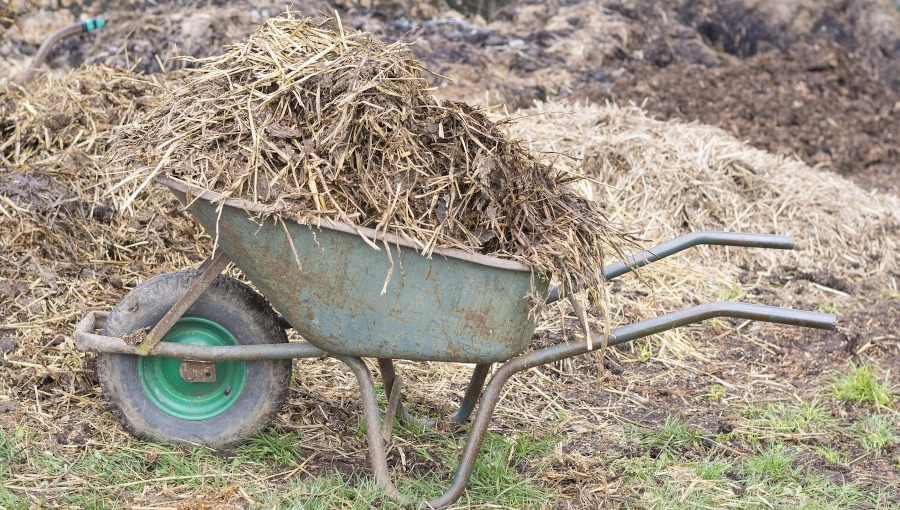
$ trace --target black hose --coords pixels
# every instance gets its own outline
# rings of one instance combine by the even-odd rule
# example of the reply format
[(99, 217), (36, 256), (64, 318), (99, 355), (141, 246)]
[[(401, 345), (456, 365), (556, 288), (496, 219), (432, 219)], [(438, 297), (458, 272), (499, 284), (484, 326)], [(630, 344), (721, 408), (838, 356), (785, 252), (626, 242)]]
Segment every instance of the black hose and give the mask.
[(16, 84), (23, 85), (32, 79), (36, 71), (44, 62), (53, 46), (61, 40), (67, 37), (78, 34), (95, 30), (105, 25), (105, 20), (101, 18), (91, 18), (59, 29), (51, 33), (43, 42), (39, 48), (27, 70), (16, 80)]

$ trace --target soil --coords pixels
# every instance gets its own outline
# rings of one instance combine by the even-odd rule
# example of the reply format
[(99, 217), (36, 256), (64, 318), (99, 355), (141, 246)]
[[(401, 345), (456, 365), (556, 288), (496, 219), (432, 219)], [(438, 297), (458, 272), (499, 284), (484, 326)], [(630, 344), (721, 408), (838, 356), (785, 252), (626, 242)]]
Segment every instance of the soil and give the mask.
[[(294, 2), (294, 7), (308, 13), (336, 8), (346, 24), (388, 39), (404, 39), (434, 73), (430, 78), (442, 96), (515, 110), (549, 98), (638, 104), (655, 117), (713, 124), (761, 149), (798, 158), (810, 165), (846, 176), (864, 189), (900, 196), (900, 10), (889, 1), (743, 0), (618, 1), (562, 0), (544, 2), (518, 0), (492, 13), (489, 20), (448, 12), (441, 2), (380, 2), (329, 6), (323, 2)], [(693, 358), (635, 363), (632, 347), (618, 347), (609, 355), (604, 385), (619, 392), (595, 392), (596, 362), (586, 358), (538, 369), (544, 377), (558, 382), (558, 399), (575, 407), (616, 408), (617, 417), (649, 427), (661, 425), (674, 409), (712, 436), (732, 430), (725, 405), (705, 397), (714, 383), (745, 390), (764, 400), (768, 392), (809, 398), (821, 391), (821, 378), (870, 359), (900, 385), (900, 302), (896, 290), (899, 273), (864, 282), (848, 282), (826, 271), (796, 275), (786, 268), (753, 289), (763, 303), (814, 310), (821, 304), (802, 294), (801, 280), (837, 291), (842, 312), (836, 332), (762, 327), (754, 333), (762, 342), (749, 342), (741, 335), (725, 335)], [(193, 64), (166, 60), (176, 52), (201, 57), (212, 54), (282, 9), (278, 3), (212, 2), (203, 16), (186, 9), (187, 2), (141, 4), (143, 19), (126, 8), (109, 11), (110, 29), (66, 40), (50, 54), (49, 69), (58, 70), (72, 64), (110, 62), (149, 73)], [(74, 391), (88, 400), (102, 400), (90, 370), (44, 371), (27, 368), (36, 351), (69, 353), (76, 313), (42, 328), (36, 347), (0, 323), (0, 374), (11, 394), (0, 400), (0, 426), (16, 424), (41, 393), (43, 410), (61, 407), (55, 399)], [(47, 276), (40, 249), (0, 277), (0, 301), (13, 301), (38, 280), (68, 279), (96, 291), (94, 303), (111, 307), (127, 288), (163, 269), (104, 265), (91, 270), (70, 262)], [(615, 496), (579, 493), (591, 469), (606, 468), (615, 458), (638, 454), (633, 445), (597, 437), (573, 442), (553, 460), (554, 481), (563, 493), (562, 508), (622, 504)], [(838, 483), (853, 480), (885, 485), (900, 505), (898, 446), (881, 456), (867, 456), (861, 450), (850, 455), (861, 459), (851, 472), (818, 456), (798, 459)], [(354, 429), (358, 410), (353, 402), (322, 397), (312, 384), (293, 390), (283, 417), (288, 424), (301, 419), (326, 424), (330, 430)], [(62, 187), (45, 174), (20, 174), (21, 182), (0, 181), (0, 193), (17, 203), (50, 208), (76, 191)], [(9, 20), (37, 15), (26, 3), (0, 2), (0, 54), (14, 71), (37, 49)], [(81, 406), (53, 436), (60, 445), (84, 445), (103, 435), (102, 426), (115, 426), (100, 406)], [(355, 458), (320, 456), (305, 469), (314, 474), (368, 469), (364, 456)], [(6, 324), (61, 314), (37, 300), (1, 320)], [(407, 449), (409, 470), (429, 470), (432, 462)], [(78, 221), (111, 221), (104, 205)], [(710, 442), (695, 456), (739, 447)], [(711, 339), (738, 325), (728, 322), (708, 330)], [(857, 408), (834, 403), (834, 415), (851, 416)], [(535, 338), (536, 345), (562, 340), (556, 333)], [(341, 441), (365, 449), (350, 432)], [(153, 219), (140, 217), (136, 229), (144, 231)], [(533, 405), (511, 394), (508, 405)], [(798, 437), (787, 440), (809, 445), (816, 438)], [(190, 260), (198, 258), (192, 247), (182, 247)], [(602, 451), (605, 461), (586, 460)]]

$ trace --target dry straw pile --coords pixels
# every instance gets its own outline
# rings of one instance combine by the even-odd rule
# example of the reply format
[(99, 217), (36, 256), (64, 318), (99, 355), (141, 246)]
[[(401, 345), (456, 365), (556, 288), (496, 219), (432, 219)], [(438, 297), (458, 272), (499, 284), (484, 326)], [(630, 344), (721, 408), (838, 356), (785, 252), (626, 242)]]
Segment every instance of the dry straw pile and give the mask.
[[(531, 156), (519, 143), (512, 141), (482, 112), (464, 104), (436, 99), (423, 78), (421, 65), (401, 43), (386, 44), (365, 33), (346, 30), (337, 18), (305, 18), (290, 12), (267, 21), (256, 33), (219, 56), (199, 60), (200, 67), (158, 109), (118, 139), (113, 150), (116, 163), (147, 169), (151, 175), (163, 172), (204, 188), (270, 205), (269, 210), (308, 222), (326, 218), (395, 234), (430, 254), (434, 248), (450, 247), (521, 261), (562, 281), (570, 290), (588, 284), (593, 305), (605, 307), (604, 287), (595, 276), (610, 248), (614, 254), (629, 236), (611, 225), (595, 205), (572, 190), (575, 177)], [(137, 185), (134, 194), (149, 182), (132, 174), (122, 183)]]
[[(559, 103), (542, 105), (522, 113), (527, 116), (514, 125), (514, 136), (531, 137), (534, 150), (557, 151), (584, 160), (579, 169), (592, 179), (581, 191), (587, 196), (615, 208), (606, 211), (613, 220), (630, 225), (643, 225), (643, 236), (655, 240), (700, 230), (726, 230), (795, 235), (799, 250), (789, 252), (712, 248), (701, 251), (707, 263), (738, 270), (738, 266), (789, 264), (801, 271), (826, 270), (851, 281), (900, 271), (900, 201), (890, 195), (869, 193), (835, 174), (810, 168), (801, 162), (758, 150), (715, 127), (674, 121), (664, 122), (650, 118), (640, 108)], [(722, 254), (727, 254), (729, 264), (721, 265)]]

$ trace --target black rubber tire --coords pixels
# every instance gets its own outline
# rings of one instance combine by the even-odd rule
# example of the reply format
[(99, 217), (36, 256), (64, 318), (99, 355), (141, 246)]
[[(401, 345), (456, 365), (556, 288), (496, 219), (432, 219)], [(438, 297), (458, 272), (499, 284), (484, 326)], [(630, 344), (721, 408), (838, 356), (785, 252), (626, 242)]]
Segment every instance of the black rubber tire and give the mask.
[[(200, 444), (216, 448), (231, 446), (258, 432), (270, 423), (283, 404), (289, 388), (292, 363), (290, 359), (246, 361), (247, 375), (243, 390), (232, 405), (219, 415), (203, 420), (184, 420), (163, 412), (144, 394), (138, 372), (139, 356), (104, 353), (97, 357), (97, 372), (101, 387), (113, 414), (134, 435), (143, 439), (180, 444)], [(220, 274), (210, 286), (188, 310), (183, 317), (198, 317), (214, 322), (228, 330), (239, 344), (287, 343), (287, 336), (276, 315), (265, 299), (245, 284)], [(120, 336), (142, 328), (152, 328), (202, 273), (196, 270), (185, 270), (157, 276), (135, 287), (112, 310), (103, 329), (103, 335)]]

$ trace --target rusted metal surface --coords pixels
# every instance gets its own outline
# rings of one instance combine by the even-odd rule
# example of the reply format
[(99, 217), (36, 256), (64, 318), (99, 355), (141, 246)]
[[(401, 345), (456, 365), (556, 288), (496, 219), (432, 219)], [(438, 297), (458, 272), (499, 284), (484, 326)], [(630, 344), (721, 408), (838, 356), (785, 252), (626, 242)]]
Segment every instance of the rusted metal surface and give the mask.
[[(290, 219), (254, 218), (245, 209), (226, 201), (222, 207), (207, 200), (218, 196), (207, 191), (191, 189), (190, 212), (218, 242), (236, 264), (305, 340), (328, 352), (341, 355), (416, 360), (486, 363), (504, 361), (526, 350), (536, 325), (525, 296), (535, 291), (544, 294), (548, 284), (520, 263), (469, 254), (459, 255), (444, 250), (428, 258), (384, 235), (377, 243), (378, 252), (353, 230), (304, 225)], [(188, 188), (169, 180), (163, 180), (184, 202)]]
[[(153, 352), (154, 356), (186, 359), (198, 361), (228, 361), (328, 357), (329, 353), (307, 343), (267, 344), (224, 346), (213, 346), (159, 342)], [(78, 350), (86, 351), (137, 355), (136, 346), (127, 344), (122, 338), (100, 335), (95, 333), (106, 319), (108, 312), (92, 311), (83, 318), (75, 329), (75, 343)]]
[[(792, 250), (794, 246), (794, 240), (791, 236), (745, 233), (710, 231), (687, 234), (660, 244), (648, 250), (629, 256), (627, 261), (619, 261), (606, 266), (599, 272), (605, 280), (610, 280), (656, 261), (692, 247), (700, 245), (715, 245)], [(561, 287), (557, 285), (548, 292), (546, 303), (550, 304), (560, 300)]]
[(184, 381), (189, 382), (216, 382), (216, 366), (214, 362), (190, 360), (183, 360), (179, 367), (179, 373)]
[(215, 279), (227, 266), (231, 260), (224, 251), (217, 250), (203, 263), (204, 272), (191, 286), (187, 291), (151, 330), (137, 348), (136, 353), (143, 356), (150, 354), (157, 354), (152, 350), (162, 339), (165, 335), (203, 293)]

